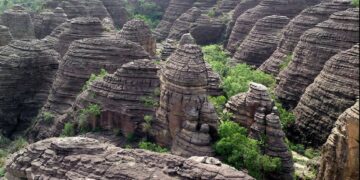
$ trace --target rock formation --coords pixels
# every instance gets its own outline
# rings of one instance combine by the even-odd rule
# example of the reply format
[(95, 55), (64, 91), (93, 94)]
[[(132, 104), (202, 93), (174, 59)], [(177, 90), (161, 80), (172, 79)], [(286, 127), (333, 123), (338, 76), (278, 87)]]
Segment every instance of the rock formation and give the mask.
[(315, 27), (315, 25), (328, 19), (330, 15), (334, 13), (339, 11), (343, 11), (351, 7), (350, 2), (348, 1), (339, 1), (337, 0), (333, 2), (324, 2), (306, 9), (291, 21), (284, 30), (281, 40), (277, 49), (272, 55), (269, 59), (264, 62), (259, 69), (267, 73), (272, 74), (276, 76), (280, 73), (280, 66), (286, 61), (286, 57), (292, 53), (300, 39), (301, 35), (307, 30)]
[(189, 33), (192, 23), (193, 23), (199, 18), (201, 14), (201, 10), (195, 7), (193, 7), (183, 14), (175, 21), (170, 30), (169, 36), (168, 37), (169, 39), (180, 40), (181, 36), (184, 34)]
[(164, 40), (169, 34), (171, 28), (176, 19), (179, 17), (189, 9), (191, 8), (195, 0), (171, 0), (169, 5), (161, 21), (157, 27), (156, 28), (154, 34), (157, 40), (160, 41)]
[(252, 66), (259, 67), (265, 60), (271, 56), (271, 55), (276, 49), (278, 42), (280, 41), (282, 29), (286, 26), (289, 21), (287, 17), (283, 16), (271, 15), (273, 16), (268, 16), (261, 19), (256, 23), (250, 33), (239, 47), (231, 60), (231, 64), (244, 63)]
[(14, 39), (23, 40), (34, 39), (35, 37), (34, 30), (34, 26), (31, 18), (29, 13), (22, 7), (17, 5), (15, 5), (12, 9), (6, 10), (1, 16), (1, 20), (2, 24), (8, 27)]
[(167, 39), (162, 43), (161, 58), (164, 61), (166, 61), (168, 57), (170, 57), (171, 54), (176, 50), (177, 46), (177, 42), (175, 40), (169, 39)]
[(40, 13), (38, 17), (34, 19), (35, 30), (35, 34), (36, 38), (41, 39), (51, 34), (54, 29), (60, 25), (68, 20), (67, 17), (67, 16), (62, 8), (56, 8), (53, 12), (51, 11), (47, 11)]
[(4, 46), (10, 43), (13, 39), (13, 38), (8, 28), (8, 27), (0, 25), (0, 47), (3, 46)]
[(345, 180), (356, 179), (359, 177), (359, 101), (354, 106), (346, 110), (338, 119), (332, 132), (327, 141), (323, 146), (322, 151), (322, 158), (320, 164), (320, 169), (317, 178), (318, 180), (329, 179), (341, 179)]
[(221, 19), (209, 17), (208, 15), (201, 15), (196, 21), (196, 22), (192, 24), (190, 31), (190, 33), (194, 38), (197, 44), (202, 45), (211, 44), (216, 43), (220, 41), (226, 28), (226, 26), (222, 20)]
[(205, 13), (215, 6), (217, 2), (217, 0), (195, 0), (194, 4), (193, 5), (193, 6), (198, 8)]
[(331, 131), (338, 116), (354, 103), (359, 95), (359, 46), (357, 45), (351, 49), (340, 53), (332, 57), (325, 65), (319, 76), (315, 80), (306, 90), (299, 103), (294, 110), (296, 116), (295, 131), (291, 137), (299, 141), (313, 145), (322, 145), (326, 140)]
[(161, 72), (161, 87), (160, 106), (157, 112), (157, 118), (153, 126), (155, 139), (157, 143), (170, 147), (172, 147), (172, 153), (183, 156), (200, 155), (204, 155), (208, 156), (213, 155), (213, 151), (211, 145), (213, 138), (209, 135), (214, 135), (218, 122), (217, 116), (214, 107), (207, 101), (207, 93), (208, 75), (207, 70), (200, 47), (192, 44), (186, 44), (179, 47), (170, 57), (164, 66)]
[(126, 23), (118, 35), (119, 38), (122, 38), (133, 42), (138, 43), (152, 56), (156, 56), (156, 41), (154, 37), (152, 35), (150, 28), (146, 25), (144, 21), (140, 20), (131, 20)]
[(38, 178), (43, 179), (56, 178), (60, 179), (64, 178), (69, 179), (167, 179), (220, 179), (253, 180), (253, 178), (241, 171), (236, 170), (228, 165), (222, 164), (218, 159), (207, 157), (192, 157), (188, 159), (173, 155), (156, 153), (143, 150), (127, 149), (122, 149), (109, 144), (101, 143), (97, 140), (88, 138), (73, 137), (71, 138), (52, 138), (29, 145), (26, 149), (20, 151), (12, 155), (6, 165), (7, 174), (5, 178), (14, 179)]
[[(275, 90), (275, 94), (287, 108), (292, 108), (296, 106), (301, 96), (305, 91), (306, 87), (310, 85), (323, 68), (326, 61), (330, 59), (330, 57), (340, 52), (341, 51), (349, 49), (359, 41), (359, 8), (354, 8), (332, 14), (330, 19), (319, 24), (314, 28), (307, 31), (301, 36), (300, 41), (294, 51), (294, 57), (286, 69), (279, 74), (279, 83)], [(331, 130), (332, 125), (330, 127)]]
[(31, 123), (32, 119), (36, 116), (38, 111), (44, 104), (47, 98), (53, 78), (57, 70), (60, 59), (59, 55), (54, 50), (50, 49), (37, 40), (31, 41), (13, 41), (8, 45), (0, 48), (0, 133), (7, 135), (20, 132), (26, 129)]
[(216, 12), (219, 13), (224, 13), (222, 14), (228, 13), (233, 10), (234, 10), (237, 5), (243, 1), (241, 0), (221, 0), (219, 4), (217, 8), (216, 7)]
[(123, 0), (101, 0), (103, 3), (108, 12), (112, 18), (114, 25), (119, 28), (123, 27), (124, 24), (128, 21), (129, 17), (129, 15), (126, 9), (125, 10), (126, 2)]
[(273, 15), (277, 15), (286, 16), (289, 18), (293, 18), (294, 17), (309, 5), (313, 5), (319, 2), (319, 0), (263, 0), (258, 5), (253, 8), (248, 10), (238, 17), (235, 24), (229, 39), (227, 46), (227, 50), (234, 53), (239, 46), (244, 40), (254, 25), (258, 20), (267, 16)]
[(57, 51), (58, 51), (61, 56), (64, 56), (68, 49), (70, 45), (73, 41), (87, 38), (100, 37), (109, 36), (105, 32), (105, 30), (102, 25), (100, 20), (97, 18), (91, 18), (82, 17), (73, 19), (69, 22), (64, 23), (55, 29), (52, 34), (42, 40)]

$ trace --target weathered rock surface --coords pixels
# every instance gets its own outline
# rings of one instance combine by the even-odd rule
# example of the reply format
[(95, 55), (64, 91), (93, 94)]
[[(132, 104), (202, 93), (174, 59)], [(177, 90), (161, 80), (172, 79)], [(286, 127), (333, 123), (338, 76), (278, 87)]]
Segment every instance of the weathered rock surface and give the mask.
[(201, 10), (195, 7), (194, 7), (190, 9), (183, 14), (175, 21), (170, 30), (169, 36), (168, 37), (169, 39), (180, 40), (183, 34), (189, 33), (192, 23), (193, 23), (199, 18), (201, 14)]
[(227, 46), (227, 50), (233, 54), (239, 46), (244, 40), (250, 31), (258, 20), (267, 16), (273, 15), (277, 15), (286, 16), (289, 18), (293, 18), (294, 17), (309, 5), (313, 5), (319, 2), (319, 0), (263, 0), (258, 5), (253, 8), (246, 11), (241, 15), (237, 19), (229, 39)]
[(217, 18), (213, 18), (203, 14), (196, 21), (196, 22), (192, 24), (190, 31), (190, 33), (194, 38), (197, 44), (201, 45), (212, 44), (219, 42), (221, 39), (225, 30), (226, 30), (226, 26), (222, 20)]
[(62, 56), (64, 56), (68, 49), (70, 45), (73, 41), (88, 38), (101, 37), (108, 36), (101, 22), (98, 18), (81, 17), (79, 18), (75, 18), (68, 22), (64, 23), (56, 28), (50, 35), (43, 39), (44, 42), (55, 49)]
[(161, 41), (167, 38), (168, 36), (171, 28), (176, 19), (178, 18), (189, 9), (191, 8), (195, 0), (171, 0), (169, 5), (161, 21), (155, 30), (154, 35), (158, 41)]
[(219, 4), (216, 9), (216, 12), (226, 14), (224, 13), (228, 13), (233, 10), (234, 10), (237, 5), (243, 1), (241, 0), (223, 0), (219, 2)]
[(206, 12), (210, 10), (216, 5), (217, 1), (218, 0), (196, 0), (193, 5), (193, 6), (198, 8), (205, 13)]
[(35, 38), (34, 29), (34, 25), (31, 18), (29, 13), (22, 7), (17, 5), (15, 5), (12, 9), (6, 10), (1, 16), (1, 23), (9, 28), (10, 31), (14, 39), (23, 40), (33, 39)]
[(91, 84), (89, 89), (78, 96), (75, 105), (75, 109), (84, 109), (90, 104), (98, 104), (101, 108), (101, 113), (99, 118), (88, 119), (92, 129), (100, 128), (104, 130), (112, 130), (119, 129), (124, 135), (133, 134), (140, 136), (145, 133), (143, 127), (145, 126), (144, 117), (147, 116), (151, 116), (153, 120), (155, 117), (155, 107), (152, 105), (147, 105), (144, 99), (150, 99), (155, 102), (158, 102), (158, 95), (155, 93), (160, 93), (160, 81), (157, 75), (159, 68), (155, 65), (154, 61), (148, 60), (137, 60), (125, 64), (113, 74), (107, 75), (101, 80), (96, 81)]
[(7, 171), (6, 177), (9, 179), (18, 179), (22, 178), (27, 179), (39, 178), (80, 179), (223, 179), (250, 180), (254, 179), (242, 171), (238, 171), (214, 158), (204, 157), (192, 157), (188, 159), (173, 155), (156, 153), (143, 150), (127, 149), (122, 149), (109, 144), (105, 144), (93, 139), (87, 138), (74, 137), (70, 138), (53, 138), (38, 142), (30, 145), (25, 149), (13, 154), (7, 163), (6, 167)]
[(271, 15), (273, 16), (268, 16), (261, 19), (255, 24), (253, 28), (249, 33), (249, 34), (243, 42), (239, 47), (231, 60), (231, 64), (245, 63), (252, 66), (259, 67), (264, 61), (270, 57), (272, 53), (276, 50), (277, 45), (280, 41), (282, 29), (286, 26), (289, 21), (287, 17), (283, 16)]
[(351, 49), (340, 53), (332, 57), (325, 65), (319, 76), (315, 80), (306, 90), (299, 103), (294, 110), (296, 116), (295, 131), (291, 137), (298, 141), (303, 141), (303, 143), (307, 143), (313, 145), (321, 145), (325, 142), (331, 131), (338, 116), (354, 103), (359, 95), (359, 46), (357, 45)]
[(13, 39), (13, 38), (8, 28), (8, 27), (0, 25), (0, 46), (4, 46), (10, 43)]
[(31, 123), (32, 119), (36, 116), (38, 111), (46, 101), (52, 82), (58, 68), (59, 54), (40, 43), (40, 41), (34, 40), (32, 41), (13, 41), (8, 45), (0, 48), (0, 133), (8, 135), (25, 130)]
[(151, 56), (155, 56), (156, 54), (156, 41), (154, 37), (152, 35), (150, 28), (146, 25), (144, 21), (140, 20), (131, 20), (126, 23), (120, 32), (117, 36), (124, 39), (137, 43), (139, 43)]
[(329, 179), (342, 179), (346, 180), (355, 179), (359, 178), (359, 101), (355, 105), (348, 109), (339, 117), (331, 134), (324, 145), (322, 149), (322, 157), (320, 165), (320, 169), (317, 178), (318, 180)]
[(214, 154), (211, 146), (212, 140), (218, 123), (218, 119), (214, 108), (212, 104), (208, 102), (207, 95), (208, 75), (206, 65), (203, 59), (203, 55), (199, 46), (191, 44), (186, 44), (179, 47), (170, 57), (162, 69), (161, 74), (161, 87), (160, 106), (157, 112), (157, 118), (153, 125), (154, 131), (154, 136), (157, 143), (170, 147), (172, 147), (172, 153), (183, 156), (202, 155), (210, 156)]
[(276, 51), (272, 55), (272, 56), (261, 65), (259, 69), (270, 74), (277, 76), (280, 71), (280, 67), (282, 63), (285, 63), (286, 57), (292, 53), (300, 39), (301, 35), (307, 30), (315, 27), (315, 25), (328, 19), (330, 15), (334, 13), (339, 11), (343, 11), (351, 7), (350, 2), (348, 1), (336, 1), (332, 2), (324, 2), (306, 9), (302, 12), (289, 23), (284, 30), (281, 40), (278, 46)]
[(62, 8), (57, 8), (53, 10), (55, 11), (46, 11), (41, 13), (34, 19), (35, 33), (36, 38), (41, 39), (51, 34), (54, 29), (60, 25), (68, 20), (67, 17), (67, 16)]
[(172, 39), (167, 39), (162, 43), (161, 58), (164, 61), (166, 61), (168, 57), (170, 57), (171, 54), (176, 50), (177, 46), (177, 41)]
[(129, 17), (129, 15), (126, 9), (125, 10), (126, 4), (127, 3), (123, 0), (101, 0), (103, 3), (109, 14), (112, 18), (114, 25), (119, 28), (123, 27), (124, 24), (128, 21)]
[[(281, 100), (285, 107), (292, 108), (296, 106), (301, 96), (305, 91), (305, 90), (314, 80), (323, 68), (325, 63), (334, 55), (341, 51), (349, 49), (354, 45), (359, 42), (359, 9), (349, 9), (345, 11), (338, 12), (331, 15), (330, 19), (319, 24), (314, 28), (307, 31), (301, 36), (300, 41), (294, 51), (294, 58), (285, 70), (278, 75), (279, 81), (278, 85), (275, 90), (276, 96)], [(331, 130), (332, 125), (330, 127)]]

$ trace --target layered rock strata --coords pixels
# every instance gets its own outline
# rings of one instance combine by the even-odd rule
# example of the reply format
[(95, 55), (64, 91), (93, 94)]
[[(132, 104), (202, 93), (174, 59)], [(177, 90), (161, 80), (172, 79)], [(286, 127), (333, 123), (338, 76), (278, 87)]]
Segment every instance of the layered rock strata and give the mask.
[(126, 9), (126, 2), (123, 0), (101, 0), (106, 8), (109, 14), (112, 18), (114, 25), (119, 28), (123, 27), (123, 25), (127, 22), (129, 18), (129, 14)]
[(230, 11), (234, 10), (237, 5), (243, 1), (241, 0), (222, 0), (221, 2), (220, 0), (218, 7), (217, 5), (216, 11), (217, 13), (221, 13), (225, 14), (230, 12)]
[(197, 44), (201, 45), (212, 44), (219, 42), (222, 39), (226, 26), (222, 20), (218, 18), (213, 18), (203, 14), (197, 19), (195, 23), (193, 23), (190, 30), (190, 34), (192, 35), (195, 40)]
[(305, 0), (265, 0), (253, 8), (246, 11), (241, 15), (237, 19), (233, 29), (232, 30), (227, 46), (227, 50), (233, 54), (239, 46), (244, 40), (250, 31), (258, 20), (267, 16), (273, 15), (277, 15), (286, 16), (289, 18), (293, 18), (294, 17), (309, 5), (313, 5), (319, 2), (319, 0), (309, 0), (311, 1)]
[(215, 6), (217, 2), (217, 0), (196, 0), (193, 5), (195, 7), (199, 8), (202, 12), (206, 13), (207, 11), (212, 10), (213, 6), (215, 9), (214, 5)]
[(323, 68), (325, 63), (334, 55), (341, 51), (349, 49), (354, 45), (359, 42), (359, 8), (354, 9), (349, 9), (345, 11), (338, 12), (331, 15), (330, 19), (319, 24), (314, 28), (307, 31), (301, 36), (300, 41), (294, 51), (294, 57), (286, 69), (280, 73), (278, 77), (279, 79), (278, 85), (275, 90), (275, 94), (287, 108), (291, 108), (295, 107), (304, 91), (314, 80)]
[(9, 28), (10, 31), (14, 39), (22, 40), (35, 39), (34, 29), (34, 25), (30, 15), (23, 7), (16, 5), (11, 9), (7, 10), (1, 15), (1, 23)]
[(322, 145), (326, 140), (331, 131), (338, 116), (354, 103), (359, 95), (359, 46), (357, 45), (351, 49), (340, 53), (332, 57), (325, 65), (319, 76), (315, 80), (306, 90), (299, 103), (294, 110), (296, 116), (296, 120), (293, 138), (298, 141), (306, 141), (303, 143), (308, 143), (312, 145)]
[(211, 145), (213, 139), (212, 135), (216, 132), (216, 128), (218, 124), (217, 116), (214, 107), (207, 101), (207, 93), (208, 75), (207, 70), (200, 47), (192, 44), (186, 44), (179, 47), (170, 57), (164, 66), (161, 72), (161, 87), (160, 106), (157, 112), (157, 118), (153, 125), (155, 139), (158, 143), (167, 146), (172, 147), (172, 153), (183, 156), (202, 155), (210, 156), (214, 154)]
[(32, 41), (13, 41), (8, 45), (0, 48), (0, 133), (7, 135), (20, 132), (26, 129), (31, 123), (32, 119), (36, 116), (38, 111), (46, 101), (54, 77), (58, 68), (58, 63), (60, 60), (58, 53), (51, 49), (45, 46), (40, 41), (34, 40)]
[(167, 9), (161, 21), (157, 27), (156, 28), (154, 34), (157, 40), (160, 41), (164, 40), (169, 34), (171, 28), (176, 19), (178, 18), (189, 9), (191, 8), (195, 0), (171, 0)]
[(252, 66), (259, 67), (264, 61), (270, 57), (272, 53), (276, 50), (277, 45), (279, 42), (281, 37), (281, 33), (282, 29), (286, 26), (289, 21), (287, 17), (283, 16), (271, 15), (273, 16), (268, 16), (261, 19), (256, 23), (250, 33), (239, 47), (231, 60), (231, 64), (245, 63)]
[(13, 39), (13, 38), (8, 28), (8, 27), (0, 25), (0, 46), (4, 46), (10, 43)]
[(176, 179), (199, 179), (225, 179), (248, 180), (253, 180), (253, 178), (241, 171), (236, 170), (228, 165), (223, 164), (218, 160), (214, 158), (204, 157), (192, 157), (188, 159), (173, 155), (156, 153), (143, 150), (127, 149), (122, 149), (109, 144), (101, 143), (97, 140), (88, 138), (73, 137), (71, 138), (52, 138), (29, 145), (27, 148), (12, 155), (7, 162), (6, 167), (7, 173), (5, 178), (12, 179), (24, 179), (37, 177), (41, 179), (55, 178), (78, 179)]
[(151, 56), (155, 56), (156, 54), (156, 41), (154, 37), (152, 35), (150, 28), (146, 25), (144, 21), (140, 20), (131, 20), (126, 23), (120, 32), (117, 36), (124, 39), (137, 43), (139, 43)]
[(276, 50), (269, 59), (268, 59), (261, 65), (259, 69), (267, 73), (277, 76), (281, 69), (282, 64), (287, 63), (286, 60), (287, 56), (291, 55), (296, 46), (299, 41), (302, 34), (307, 30), (315, 27), (315, 25), (328, 19), (330, 15), (334, 13), (339, 11), (343, 11), (351, 7), (350, 2), (348, 1), (336, 1), (332, 2), (324, 2), (306, 9), (302, 12), (289, 23), (283, 31), (281, 40)]
[(348, 109), (341, 115), (339, 117), (331, 134), (322, 148), (322, 158), (320, 162), (320, 168), (317, 177), (318, 180), (327, 179), (345, 179), (343, 180), (357, 179), (359, 176), (359, 101), (355, 105)]
[(171, 54), (176, 50), (177, 46), (177, 41), (172, 39), (167, 39), (162, 43), (161, 58), (164, 61), (166, 61), (168, 57), (170, 57)]
[(168, 37), (169, 39), (180, 40), (181, 36), (184, 34), (189, 33), (192, 23), (193, 23), (199, 18), (201, 14), (201, 10), (195, 7), (194, 7), (190, 9), (183, 14), (175, 21), (170, 30), (169, 36)]
[(68, 20), (67, 17), (67, 16), (62, 8), (56, 8), (53, 12), (51, 11), (47, 11), (40, 13), (38, 17), (34, 19), (35, 30), (35, 34), (36, 38), (41, 39), (51, 34), (54, 29), (60, 25)]

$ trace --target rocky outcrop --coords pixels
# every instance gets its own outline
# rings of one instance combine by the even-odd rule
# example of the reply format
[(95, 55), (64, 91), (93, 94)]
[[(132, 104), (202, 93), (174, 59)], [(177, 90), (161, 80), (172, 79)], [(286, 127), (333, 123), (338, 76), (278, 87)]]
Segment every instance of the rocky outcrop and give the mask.
[(268, 16), (261, 19), (256, 23), (250, 33), (239, 47), (231, 60), (231, 64), (245, 63), (252, 66), (259, 67), (265, 60), (269, 58), (276, 49), (278, 42), (280, 41), (282, 29), (286, 26), (289, 21), (287, 17), (283, 16), (271, 15), (273, 16)]
[(151, 56), (155, 56), (156, 54), (156, 41), (154, 37), (152, 35), (150, 28), (146, 25), (144, 21), (140, 20), (131, 20), (126, 23), (120, 32), (117, 36), (124, 39), (137, 43), (139, 43)]
[(318, 180), (329, 179), (345, 179), (343, 180), (357, 179), (359, 176), (359, 101), (355, 105), (345, 111), (338, 119), (332, 132), (327, 141), (323, 146), (322, 151), (322, 158), (320, 164), (320, 169), (317, 178)]
[(13, 8), (6, 11), (1, 15), (1, 23), (9, 28), (10, 31), (14, 39), (23, 40), (33, 39), (35, 38), (34, 29), (34, 25), (31, 18), (29, 13), (22, 7), (17, 5), (16, 4)]
[(319, 24), (314, 28), (307, 31), (301, 36), (300, 41), (294, 51), (294, 58), (285, 70), (280, 73), (278, 77), (279, 79), (278, 85), (275, 90), (276, 96), (281, 100), (285, 107), (292, 108), (296, 106), (301, 96), (305, 91), (305, 90), (314, 80), (323, 68), (325, 63), (334, 55), (341, 51), (349, 49), (359, 41), (359, 8), (354, 9), (349, 9), (345, 11), (338, 12), (331, 15), (330, 19)]
[(75, 41), (70, 47), (68, 52), (60, 66), (47, 103), (45, 106), (46, 110), (59, 114), (63, 114), (67, 109), (71, 107), (76, 97), (82, 90), (82, 88), (92, 73), (97, 74), (103, 68), (109, 73), (113, 73), (124, 64), (139, 59), (149, 58), (149, 56), (141, 46), (137, 44), (123, 39), (107, 38), (91, 38), (87, 39)]
[(201, 14), (201, 10), (195, 7), (193, 7), (183, 14), (177, 19), (176, 20), (170, 30), (169, 36), (168, 37), (169, 39), (180, 40), (181, 36), (184, 34), (189, 33), (192, 23), (193, 23), (199, 18)]
[(230, 99), (226, 105), (225, 111), (229, 112), (233, 114), (232, 120), (238, 123), (249, 130), (249, 137), (259, 140), (265, 138), (265, 145), (263, 150), (264, 154), (268, 155), (271, 157), (277, 157), (281, 159), (282, 163), (282, 168), (280, 172), (267, 174), (270, 179), (293, 179), (292, 175), (294, 170), (291, 152), (289, 151), (285, 142), (285, 134), (282, 129), (278, 112), (271, 99), (267, 88), (261, 84), (251, 83), (249, 91), (246, 93), (242, 93), (232, 97)]
[(218, 7), (217, 5), (216, 12), (219, 13), (224, 13), (222, 14), (228, 13), (233, 10), (234, 10), (237, 5), (243, 1), (241, 0), (222, 0), (221, 2), (220, 0)]
[(101, 37), (108, 36), (105, 31), (104, 27), (102, 26), (101, 21), (97, 18), (93, 18), (81, 17), (73, 19), (69, 22), (64, 23), (55, 29), (52, 34), (43, 39), (43, 40), (48, 46), (52, 47), (57, 51), (58, 51), (61, 56), (64, 56), (68, 49), (70, 45), (73, 41), (88, 38)]
[(235, 24), (230, 36), (227, 46), (227, 50), (234, 54), (238, 46), (243, 42), (250, 31), (258, 20), (267, 16), (273, 15), (277, 15), (286, 16), (290, 19), (294, 17), (309, 5), (313, 5), (319, 2), (319, 0), (263, 0), (258, 5), (253, 8), (248, 10), (238, 17)]
[(129, 14), (126, 9), (126, 2), (123, 0), (101, 0), (103, 3), (109, 14), (112, 18), (114, 25), (119, 28), (123, 27), (123, 25), (127, 22), (129, 18)]
[(193, 5), (193, 6), (198, 8), (203, 12), (205, 13), (206, 12), (210, 10), (216, 5), (217, 1), (218, 0), (196, 0)]
[(178, 18), (189, 9), (191, 8), (195, 0), (171, 0), (169, 5), (161, 21), (157, 27), (156, 28), (154, 34), (157, 40), (160, 41), (164, 40), (169, 34), (171, 28), (176, 19)]
[[(108, 75), (103, 78), (92, 83), (88, 89), (78, 96), (75, 105), (75, 110), (80, 110), (85, 108), (90, 104), (98, 104), (101, 108), (101, 113), (98, 118), (88, 119), (88, 121), (92, 129), (99, 128), (105, 130), (112, 130), (119, 129), (125, 135), (134, 134), (138, 137), (146, 133), (143, 128), (145, 125), (144, 116), (150, 116), (153, 120), (155, 117), (155, 110), (158, 100), (158, 96), (160, 85), (160, 81), (157, 73), (159, 69), (152, 60), (136, 60), (125, 64), (113, 74)], [(145, 101), (154, 101), (152, 105)]]
[(326, 140), (331, 131), (338, 116), (354, 103), (359, 95), (359, 46), (357, 45), (351, 49), (340, 53), (332, 57), (325, 65), (319, 76), (315, 80), (306, 90), (299, 103), (294, 110), (296, 116), (295, 131), (291, 137), (298, 141), (303, 141), (306, 143), (317, 146), (322, 145)]
[(30, 145), (25, 149), (13, 154), (7, 162), (6, 167), (7, 173), (5, 178), (12, 179), (31, 179), (35, 177), (42, 179), (54, 178), (79, 179), (162, 179), (219, 179), (254, 180), (250, 176), (227, 165), (223, 164), (218, 159), (207, 157), (192, 157), (188, 159), (173, 155), (156, 153), (143, 150), (127, 149), (122, 149), (109, 144), (101, 143), (95, 139), (75, 137), (69, 138), (53, 138), (38, 142)]
[(171, 54), (176, 50), (177, 46), (177, 41), (172, 39), (167, 39), (162, 43), (161, 58), (164, 61), (166, 61), (168, 57), (170, 57)]
[(49, 93), (50, 87), (58, 67), (59, 55), (53, 50), (45, 46), (40, 41), (35, 40), (31, 41), (13, 41), (8, 45), (0, 48), (0, 133), (7, 135), (20, 132), (24, 130), (30, 126), (32, 120), (45, 102)]
[(289, 23), (284, 30), (281, 40), (278, 46), (276, 51), (272, 55), (272, 56), (261, 65), (259, 69), (267, 73), (272, 74), (276, 76), (279, 74), (282, 63), (286, 63), (286, 57), (292, 53), (300, 39), (301, 35), (307, 30), (315, 27), (315, 25), (328, 19), (330, 15), (334, 13), (339, 11), (343, 11), (351, 7), (350, 2), (348, 1), (342, 1), (338, 1), (321, 3), (315, 6), (308, 8), (302, 12)]
[(67, 17), (67, 16), (62, 8), (57, 8), (53, 11), (46, 11), (39, 14), (34, 20), (35, 30), (35, 34), (36, 38), (41, 39), (51, 34), (54, 29), (60, 25), (68, 20)]
[(4, 46), (10, 43), (13, 39), (13, 38), (8, 28), (8, 27), (0, 25), (0, 46)]
[(226, 26), (222, 20), (218, 18), (214, 18), (210, 17), (207, 15), (201, 15), (196, 21), (196, 22), (192, 24), (190, 31), (191, 36), (192, 35), (195, 40), (197, 44), (201, 45), (212, 44), (219, 42), (223, 36), (223, 34), (226, 28)]
[(172, 148), (172, 153), (183, 156), (201, 155), (212, 156), (213, 152), (211, 145), (213, 138), (218, 122), (217, 116), (214, 107), (207, 101), (207, 93), (208, 75), (207, 70), (200, 47), (192, 44), (186, 44), (179, 47), (170, 57), (162, 69), (160, 77), (161, 81), (161, 87), (160, 106), (157, 112), (157, 118), (153, 125), (155, 141), (158, 143)]

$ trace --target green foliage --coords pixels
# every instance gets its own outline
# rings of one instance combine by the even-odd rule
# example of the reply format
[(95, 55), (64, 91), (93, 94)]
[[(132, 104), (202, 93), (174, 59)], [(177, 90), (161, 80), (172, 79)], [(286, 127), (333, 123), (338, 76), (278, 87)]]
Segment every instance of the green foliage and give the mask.
[(359, 8), (359, 0), (352, 0), (352, 5), (354, 5), (354, 6)]
[(287, 55), (284, 59), (284, 61), (279, 65), (281, 66), (279, 66), (281, 71), (285, 69), (287, 66), (288, 68), (289, 63), (291, 62), (293, 58), (293, 54), (291, 54)]
[(287, 129), (290, 125), (295, 123), (295, 120), (296, 118), (292, 111), (288, 111), (280, 104), (282, 103), (276, 102), (275, 104), (279, 112), (280, 116), (281, 123), (284, 130), (286, 131)]
[(100, 74), (95, 75), (97, 74), (91, 74), (89, 80), (87, 81), (86, 82), (82, 89), (82, 91), (83, 91), (87, 90), (94, 81), (103, 79), (108, 73), (105, 69), (101, 69), (99, 73)]
[(295, 144), (291, 142), (290, 143), (287, 139), (287, 144), (291, 150), (296, 152), (302, 155), (304, 155), (305, 151), (305, 149), (304, 145), (300, 144)]
[(227, 101), (227, 98), (225, 96), (221, 96), (213, 97), (209, 96), (208, 99), (214, 106), (217, 113), (220, 114), (222, 113), (224, 108)]
[(145, 133), (149, 133), (151, 129), (152, 125), (153, 117), (150, 115), (145, 115), (144, 118), (145, 123), (143, 125), (143, 130)]
[(61, 134), (62, 137), (70, 137), (75, 135), (75, 128), (73, 123), (66, 123), (64, 126), (64, 128)]
[(14, 140), (16, 141), (14, 141), (10, 144), (9, 149), (8, 147), (10, 153), (13, 153), (19, 151), (21, 149), (25, 148), (28, 144), (28, 143), (23, 137), (19, 137)]
[(0, 134), (0, 180), (5, 174), (5, 161), (8, 155), (16, 152), (24, 148), (28, 145), (28, 142), (22, 137), (18, 137), (13, 141), (12, 141), (5, 137)]
[(224, 158), (224, 161), (238, 169), (242, 169), (244, 168), (248, 170), (250, 175), (258, 179), (262, 179), (263, 173), (278, 171), (281, 166), (281, 160), (278, 158), (274, 158), (261, 154), (261, 142), (248, 138), (246, 129), (241, 127), (234, 122), (229, 121), (225, 121), (220, 124), (219, 130), (220, 140), (216, 143), (215, 148), (217, 154)]
[(154, 93), (154, 96), (159, 97), (161, 94), (160, 88), (155, 88), (154, 91), (153, 95)]
[(78, 129), (80, 133), (85, 133), (90, 131), (89, 123), (88, 122), (88, 118), (96, 116), (94, 117), (100, 116), (101, 112), (101, 108), (99, 105), (95, 104), (89, 104), (85, 109), (81, 109), (78, 113), (77, 119), (78, 123)]
[(150, 142), (142, 141), (138, 143), (138, 145), (140, 149), (143, 149), (151, 151), (160, 153), (164, 153), (169, 152), (169, 150), (158, 145)]
[(140, 97), (140, 101), (144, 104), (145, 107), (149, 108), (153, 108), (158, 106), (159, 104), (158, 102), (154, 97), (150, 96), (143, 96), (145, 97)]
[(5, 173), (5, 168), (4, 167), (0, 167), (0, 177), (4, 177), (6, 172)]
[(45, 0), (2, 0), (0, 3), (0, 14), (6, 10), (7, 9), (9, 9), (13, 7), (13, 5), (18, 4), (19, 4), (28, 9), (36, 12), (40, 11), (42, 9), (42, 5), (44, 1)]
[(149, 17), (141, 14), (137, 14), (132, 18), (144, 21), (151, 29), (157, 28), (155, 27), (159, 24), (160, 20), (154, 19), (156, 20), (153, 20)]
[(125, 135), (126, 139), (126, 142), (131, 143), (135, 141), (136, 139), (136, 137), (134, 133), (129, 133)]
[(139, 19), (144, 21), (151, 29), (156, 28), (162, 17), (163, 13), (161, 7), (156, 4), (153, 2), (148, 1), (144, 0), (139, 0), (134, 3), (127, 1), (127, 5), (126, 9), (127, 9), (129, 13), (131, 18)]
[(304, 155), (310, 159), (312, 159), (316, 157), (319, 157), (321, 154), (319, 150), (316, 150), (312, 148), (309, 148), (305, 150)]
[(210, 17), (215, 17), (216, 15), (216, 13), (215, 8), (212, 8), (212, 9), (208, 11), (207, 15)]
[(226, 77), (230, 68), (227, 64), (230, 58), (230, 55), (224, 51), (220, 45), (210, 45), (202, 47), (202, 50), (204, 54), (204, 57), (205, 61), (209, 63), (214, 71), (218, 73), (221, 77)]
[(49, 124), (53, 124), (53, 122), (55, 118), (55, 116), (50, 112), (44, 112), (41, 114), (41, 118), (44, 123)]

